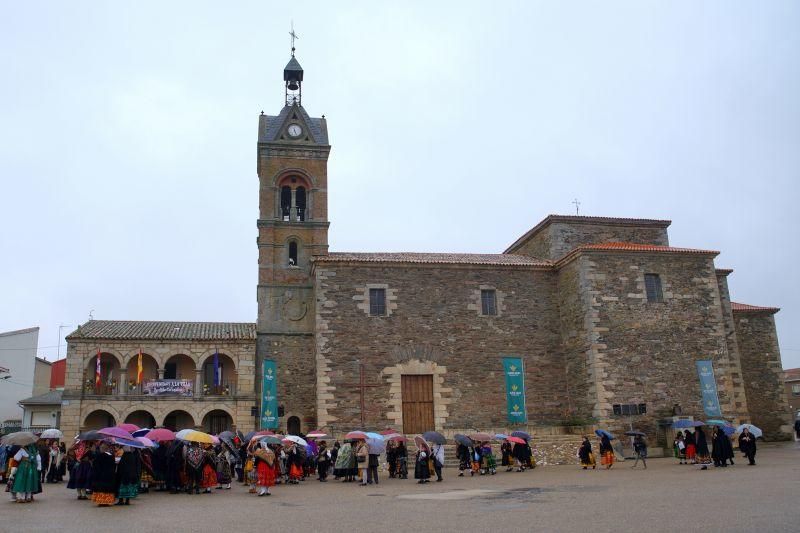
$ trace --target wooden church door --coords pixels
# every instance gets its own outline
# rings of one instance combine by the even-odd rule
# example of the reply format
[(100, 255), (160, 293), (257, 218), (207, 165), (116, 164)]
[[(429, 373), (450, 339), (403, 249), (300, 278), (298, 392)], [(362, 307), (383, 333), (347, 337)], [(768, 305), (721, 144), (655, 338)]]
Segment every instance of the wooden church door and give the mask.
[(433, 375), (401, 375), (403, 423), (403, 432), (407, 434), (418, 434), (434, 429), (433, 384)]

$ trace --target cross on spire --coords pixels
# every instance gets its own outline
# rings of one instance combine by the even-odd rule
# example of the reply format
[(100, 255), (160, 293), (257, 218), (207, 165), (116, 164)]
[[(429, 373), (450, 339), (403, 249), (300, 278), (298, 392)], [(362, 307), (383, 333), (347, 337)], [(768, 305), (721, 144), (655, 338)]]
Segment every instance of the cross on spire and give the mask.
[(291, 38), (291, 50), (292, 56), (294, 56), (295, 50), (295, 40), (300, 38), (299, 37), (294, 30), (293, 25), (293, 20), (291, 23), (291, 30), (289, 34)]
[(576, 209), (576, 215), (579, 215), (580, 201), (576, 198), (571, 203), (575, 205)]

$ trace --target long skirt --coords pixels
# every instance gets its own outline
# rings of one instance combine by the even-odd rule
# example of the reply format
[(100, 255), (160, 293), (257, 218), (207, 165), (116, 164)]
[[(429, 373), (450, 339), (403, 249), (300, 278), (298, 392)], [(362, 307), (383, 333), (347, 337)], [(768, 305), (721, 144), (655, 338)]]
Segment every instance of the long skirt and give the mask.
[(686, 447), (686, 459), (694, 461), (696, 457), (696, 446), (693, 444), (688, 444)]
[(232, 482), (232, 476), (230, 464), (227, 460), (223, 459), (217, 463), (217, 468), (216, 472), (217, 478), (217, 482), (220, 484), (227, 484)]
[(493, 454), (484, 455), (485, 467), (491, 470), (496, 468), (496, 462), (495, 458)]
[(120, 499), (127, 498), (137, 498), (139, 485), (134, 483), (135, 484), (121, 484), (118, 489), (118, 496)]
[(87, 462), (79, 462), (73, 469), (70, 476), (67, 488), (72, 489), (87, 489), (91, 487), (91, 463)]
[(39, 473), (34, 465), (29, 459), (25, 458), (19, 464), (14, 479), (13, 487), (10, 492), (21, 493), (39, 493), (40, 481)]
[(303, 476), (303, 467), (294, 463), (291, 463), (289, 469), (289, 475), (290, 479), (297, 480), (301, 479)]
[(585, 460), (581, 459), (580, 465), (583, 467), (595, 467), (596, 465), (596, 461), (594, 455), (594, 453), (588, 453), (586, 456)]
[(602, 453), (601, 462), (602, 465), (609, 466), (614, 464), (615, 460), (614, 452), (612, 451), (607, 451)]
[(217, 485), (217, 475), (215, 469), (209, 464), (204, 464), (202, 471), (202, 476), (200, 482), (200, 487), (204, 489), (207, 488), (211, 488)]
[(478, 461), (473, 460), (471, 463), (471, 471), (475, 473), (477, 473), (480, 471), (480, 467), (481, 463)]
[(98, 505), (112, 505), (115, 500), (115, 493), (99, 492), (93, 492), (91, 498), (92, 501)]
[(277, 474), (277, 466), (275, 462), (271, 467), (265, 461), (259, 461), (256, 471), (257, 473), (257, 486), (263, 486), (270, 487), (275, 485)]

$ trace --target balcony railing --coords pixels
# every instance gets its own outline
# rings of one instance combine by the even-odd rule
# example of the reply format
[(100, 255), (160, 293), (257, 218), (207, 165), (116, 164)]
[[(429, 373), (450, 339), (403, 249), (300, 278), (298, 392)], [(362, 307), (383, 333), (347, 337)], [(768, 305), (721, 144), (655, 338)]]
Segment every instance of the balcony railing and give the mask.
[(203, 396), (231, 396), (236, 394), (236, 383), (224, 383), (217, 386), (206, 384), (203, 385)]

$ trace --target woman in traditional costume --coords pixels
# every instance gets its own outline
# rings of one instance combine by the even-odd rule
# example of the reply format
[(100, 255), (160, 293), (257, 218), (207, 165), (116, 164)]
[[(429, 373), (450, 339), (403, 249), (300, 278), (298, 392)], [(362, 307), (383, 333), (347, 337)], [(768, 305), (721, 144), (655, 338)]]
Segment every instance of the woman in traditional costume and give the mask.
[(480, 444), (477, 444), (470, 448), (471, 462), (471, 469), (470, 473), (472, 477), (476, 473), (482, 474), (480, 467), (482, 459)]
[(231, 488), (232, 478), (232, 466), (235, 462), (236, 458), (233, 453), (224, 442), (223, 442), (216, 456), (216, 465), (217, 489), (223, 489), (228, 490)]
[(484, 442), (481, 449), (482, 455), (484, 472), (492, 475), (496, 475), (496, 460), (494, 456), (491, 444), (488, 442)]
[(602, 434), (599, 448), (601, 456), (601, 464), (607, 467), (605, 469), (610, 469), (613, 465), (615, 461), (615, 457), (612, 445), (611, 445), (609, 437), (605, 434)]
[(278, 473), (276, 454), (266, 443), (261, 442), (254, 452), (254, 461), (256, 476), (257, 493), (258, 497), (271, 495), (269, 487), (274, 486)]
[(396, 456), (398, 464), (398, 476), (402, 479), (408, 479), (407, 454), (407, 449), (403, 441), (398, 441), (396, 448)]
[(350, 442), (345, 442), (340, 448), (334, 466), (334, 475), (336, 479), (343, 478), (341, 482), (349, 482), (353, 481), (352, 477), (351, 462), (353, 458), (353, 449)]
[(41, 467), (41, 458), (38, 447), (34, 444), (30, 444), (25, 447), (20, 448), (13, 457), (16, 471), (13, 475), (13, 482), (11, 490), (12, 497), (16, 496), (15, 501), (19, 503), (27, 503), (33, 501), (33, 495), (41, 492), (40, 477)]
[(116, 467), (116, 491), (118, 499), (116, 505), (130, 505), (130, 500), (137, 498), (141, 477), (141, 471), (139, 457), (130, 447), (124, 446), (122, 449), (123, 452)]
[(86, 447), (85, 442), (79, 442), (77, 445), (73, 446), (71, 450), (78, 461), (71, 471), (67, 488), (77, 490), (77, 500), (88, 500), (87, 491), (91, 486), (91, 474), (92, 470), (91, 453)]
[(193, 490), (196, 495), (200, 493), (201, 486), (203, 479), (203, 469), (205, 462), (206, 455), (203, 449), (197, 443), (193, 442), (185, 450), (186, 472), (188, 477), (187, 490), (190, 495)]
[(711, 464), (711, 459), (707, 443), (706, 436), (701, 426), (696, 429), (695, 435), (697, 454), (697, 463), (702, 465), (701, 469), (706, 470), (708, 465)]
[(684, 433), (684, 441), (686, 448), (686, 457), (687, 463), (695, 464), (697, 461), (697, 453), (696, 442), (694, 434), (687, 429)]
[(583, 469), (585, 470), (589, 468), (596, 469), (596, 463), (592, 449), (590, 440), (588, 436), (584, 436), (583, 441), (578, 451), (578, 455), (580, 459), (580, 463)]
[(679, 431), (676, 436), (673, 442), (673, 451), (674, 457), (678, 459), (680, 464), (686, 464), (686, 445), (684, 441), (683, 433)]
[(464, 444), (459, 442), (456, 449), (456, 456), (459, 461), (459, 477), (463, 477), (465, 471), (471, 469), (470, 452), (469, 447)]
[(216, 470), (217, 460), (216, 454), (211, 444), (203, 444), (203, 461), (201, 471), (200, 488), (206, 493), (210, 493), (211, 491), (218, 483)]
[(428, 455), (424, 450), (418, 448), (415, 461), (415, 479), (417, 479), (419, 484), (429, 483), (430, 479), (430, 473)]
[(509, 472), (513, 470), (512, 448), (511, 444), (508, 440), (504, 440), (501, 446), (501, 466), (507, 467), (506, 471)]
[(305, 456), (297, 444), (293, 444), (288, 451), (287, 456), (289, 483), (294, 484), (298, 484), (303, 477), (304, 473)]
[(116, 476), (116, 460), (108, 444), (106, 443), (101, 443), (98, 451), (93, 454), (92, 461), (92, 494), (91, 499), (99, 506), (108, 506), (114, 504), (116, 491), (115, 492)]

